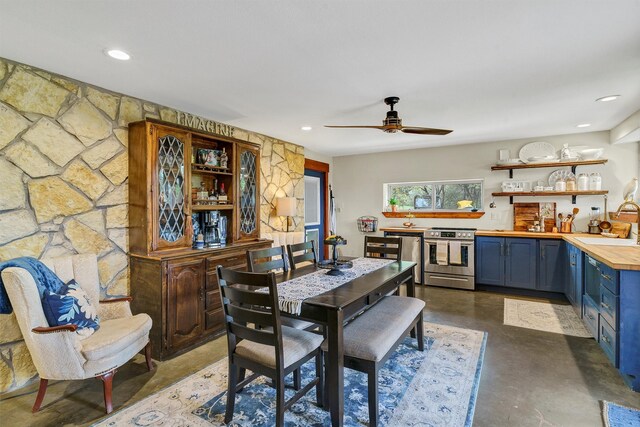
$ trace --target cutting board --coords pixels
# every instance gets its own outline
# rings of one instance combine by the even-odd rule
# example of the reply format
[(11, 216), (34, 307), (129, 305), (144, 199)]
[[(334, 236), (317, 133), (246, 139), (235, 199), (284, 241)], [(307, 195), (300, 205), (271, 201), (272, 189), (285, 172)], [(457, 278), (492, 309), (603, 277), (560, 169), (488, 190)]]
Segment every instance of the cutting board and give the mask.
[(528, 231), (533, 225), (536, 214), (541, 215), (541, 209), (552, 214), (545, 217), (545, 231), (550, 232), (556, 225), (556, 204), (552, 202), (544, 202), (540, 203), (513, 203), (514, 211), (514, 231)]
[(626, 238), (629, 234), (631, 228), (631, 224), (630, 223), (622, 222), (614, 222), (613, 221), (611, 230), (609, 230), (610, 233), (617, 234), (621, 238)]

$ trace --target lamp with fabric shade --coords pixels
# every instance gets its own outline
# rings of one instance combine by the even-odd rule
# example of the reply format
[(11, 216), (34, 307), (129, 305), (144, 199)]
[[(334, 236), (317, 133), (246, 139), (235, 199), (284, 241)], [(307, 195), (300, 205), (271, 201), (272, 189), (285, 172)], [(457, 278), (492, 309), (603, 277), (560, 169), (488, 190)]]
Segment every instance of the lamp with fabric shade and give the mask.
[(276, 200), (276, 212), (278, 216), (285, 216), (287, 219), (287, 227), (286, 231), (289, 232), (289, 217), (295, 216), (296, 212), (296, 197), (282, 197), (277, 199)]

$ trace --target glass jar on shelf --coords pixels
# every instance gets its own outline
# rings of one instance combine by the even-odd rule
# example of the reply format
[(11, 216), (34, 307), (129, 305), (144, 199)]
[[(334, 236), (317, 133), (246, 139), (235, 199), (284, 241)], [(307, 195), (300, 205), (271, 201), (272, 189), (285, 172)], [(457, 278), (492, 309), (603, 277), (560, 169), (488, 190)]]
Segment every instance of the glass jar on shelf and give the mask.
[(575, 176), (571, 176), (566, 179), (566, 191), (576, 191), (577, 187), (577, 184)]
[(600, 174), (596, 172), (590, 174), (589, 181), (589, 191), (600, 191), (602, 188), (602, 179)]
[(564, 179), (558, 179), (555, 184), (555, 191), (560, 192), (567, 191), (566, 182)]
[(586, 173), (582, 173), (578, 175), (577, 183), (577, 187), (578, 191), (588, 191), (589, 189), (589, 184), (590, 180), (588, 175)]

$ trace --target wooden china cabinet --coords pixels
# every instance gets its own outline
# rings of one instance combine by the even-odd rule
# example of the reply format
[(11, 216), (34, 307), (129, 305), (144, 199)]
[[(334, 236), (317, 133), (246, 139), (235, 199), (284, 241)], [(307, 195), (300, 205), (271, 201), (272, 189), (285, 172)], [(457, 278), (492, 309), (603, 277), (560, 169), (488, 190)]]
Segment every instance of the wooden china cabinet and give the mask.
[[(136, 312), (147, 312), (153, 319), (151, 334), (153, 357), (160, 360), (175, 356), (211, 339), (224, 331), (223, 314), (216, 273), (217, 264), (236, 269), (246, 269), (246, 250), (271, 247), (271, 240), (260, 240), (260, 212), (259, 199), (260, 155), (259, 146), (230, 138), (201, 132), (169, 123), (149, 119), (129, 124), (129, 226), (132, 308)], [(195, 241), (198, 234), (207, 235), (206, 248), (195, 249)], [(203, 196), (203, 190), (219, 194), (223, 187), (226, 194), (226, 200)], [(224, 168), (218, 160), (223, 152), (228, 160)]]

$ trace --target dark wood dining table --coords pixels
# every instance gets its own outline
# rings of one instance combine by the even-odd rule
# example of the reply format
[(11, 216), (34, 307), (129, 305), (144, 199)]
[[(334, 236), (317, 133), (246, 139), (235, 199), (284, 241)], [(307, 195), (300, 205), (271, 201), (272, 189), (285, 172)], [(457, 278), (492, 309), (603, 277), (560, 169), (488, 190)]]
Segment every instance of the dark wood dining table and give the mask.
[[(303, 300), (301, 312), (298, 316), (282, 312), (281, 315), (305, 320), (324, 325), (328, 341), (327, 365), (325, 367), (328, 395), (328, 400), (332, 426), (342, 426), (344, 411), (344, 370), (343, 327), (346, 321), (372, 306), (378, 301), (401, 284), (406, 283), (407, 296), (415, 296), (414, 262), (407, 261), (391, 262), (385, 266), (350, 281), (336, 288), (316, 296)], [(277, 275), (277, 282), (282, 282), (318, 271), (318, 267), (314, 265), (309, 265)]]

